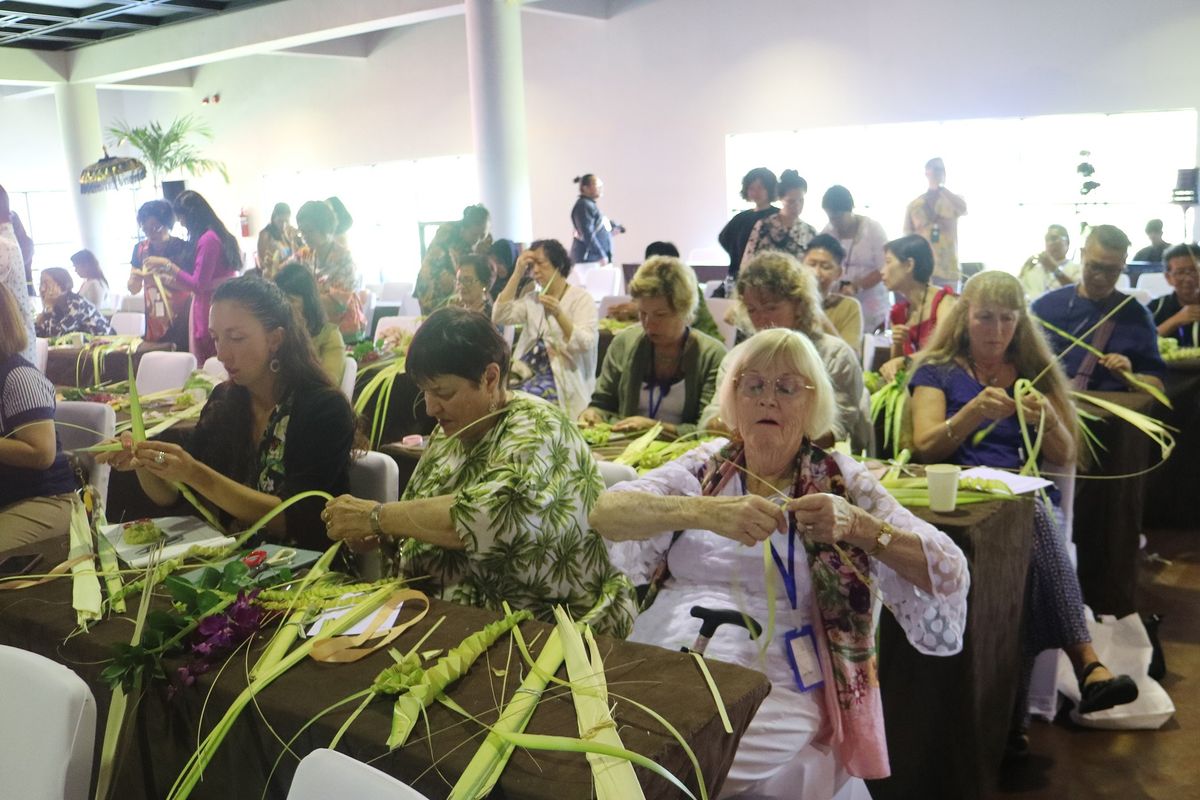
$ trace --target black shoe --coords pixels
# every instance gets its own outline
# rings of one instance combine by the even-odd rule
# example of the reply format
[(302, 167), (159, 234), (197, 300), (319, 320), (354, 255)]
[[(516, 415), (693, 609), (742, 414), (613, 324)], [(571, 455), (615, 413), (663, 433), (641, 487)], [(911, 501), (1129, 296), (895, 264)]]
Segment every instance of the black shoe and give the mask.
[(1028, 759), (1030, 752), (1030, 744), (1028, 735), (1026, 731), (1022, 729), (1012, 729), (1009, 733), (1004, 752), (1003, 760), (1007, 763), (1020, 762)]
[(1138, 690), (1134, 680), (1127, 675), (1120, 675), (1106, 681), (1101, 681), (1085, 684), (1087, 677), (1096, 669), (1104, 665), (1097, 661), (1086, 665), (1079, 679), (1081, 699), (1078, 709), (1079, 714), (1088, 714), (1132, 702), (1138, 698)]

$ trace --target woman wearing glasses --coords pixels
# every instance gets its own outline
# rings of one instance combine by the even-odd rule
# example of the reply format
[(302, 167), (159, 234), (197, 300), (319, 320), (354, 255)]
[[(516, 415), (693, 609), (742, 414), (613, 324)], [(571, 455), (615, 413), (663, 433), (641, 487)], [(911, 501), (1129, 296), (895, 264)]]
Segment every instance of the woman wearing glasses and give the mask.
[[(590, 517), (593, 528), (610, 541), (612, 563), (640, 585), (665, 574), (652, 605), (637, 618), (630, 639), (672, 648), (692, 644), (700, 626), (690, 613), (693, 606), (737, 611), (763, 628), (756, 641), (732, 624), (719, 628), (708, 643), (707, 656), (764, 671), (774, 686), (742, 739), (724, 786), (724, 796), (785, 797), (832, 797), (851, 777), (876, 778), (889, 774), (876, 669), (875, 626), (881, 600), (890, 607), (915, 648), (928, 655), (951, 655), (961, 650), (969, 577), (964, 555), (948, 537), (902, 508), (861, 465), (848, 456), (822, 451), (813, 442), (831, 426), (836, 400), (822, 361), (809, 338), (781, 327), (757, 334), (728, 354), (728, 369), (719, 389), (721, 416), (732, 430), (731, 437), (704, 444), (672, 462), (601, 495)], [(836, 732), (818, 743), (820, 730)]]

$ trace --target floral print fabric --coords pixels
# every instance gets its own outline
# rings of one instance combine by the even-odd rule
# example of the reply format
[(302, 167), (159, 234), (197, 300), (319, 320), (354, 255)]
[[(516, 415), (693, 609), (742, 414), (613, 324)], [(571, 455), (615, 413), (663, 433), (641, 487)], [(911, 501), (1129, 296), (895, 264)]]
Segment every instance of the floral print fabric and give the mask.
[(436, 429), (404, 493), (403, 501), (454, 495), (451, 516), (465, 549), (451, 550), (410, 539), (384, 550), (390, 573), (419, 578), (426, 593), (465, 604), (499, 610), (506, 600), (513, 608), (531, 610), (542, 620), (551, 620), (553, 606), (561, 604), (578, 620), (607, 595), (609, 604), (593, 624), (603, 632), (624, 638), (632, 626), (635, 604), (631, 585), (610, 563), (604, 540), (589, 527), (588, 516), (604, 486), (591, 452), (575, 425), (555, 406), (527, 395), (513, 394), (495, 426), (477, 443), (469, 445)]

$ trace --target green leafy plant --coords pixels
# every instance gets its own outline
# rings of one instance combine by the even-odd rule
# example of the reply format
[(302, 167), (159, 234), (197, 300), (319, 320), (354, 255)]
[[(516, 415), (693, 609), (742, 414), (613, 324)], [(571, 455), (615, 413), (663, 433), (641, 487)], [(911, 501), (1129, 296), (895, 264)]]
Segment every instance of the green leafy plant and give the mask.
[(173, 120), (165, 129), (159, 122), (152, 122), (145, 126), (130, 126), (121, 120), (106, 132), (115, 139), (117, 145), (128, 143), (137, 150), (150, 168), (156, 189), (160, 186), (160, 178), (179, 172), (186, 172), (193, 176), (215, 171), (221, 174), (228, 184), (229, 178), (225, 165), (219, 161), (203, 157), (200, 150), (192, 140), (197, 137), (211, 140), (213, 136), (210, 129), (191, 114)]

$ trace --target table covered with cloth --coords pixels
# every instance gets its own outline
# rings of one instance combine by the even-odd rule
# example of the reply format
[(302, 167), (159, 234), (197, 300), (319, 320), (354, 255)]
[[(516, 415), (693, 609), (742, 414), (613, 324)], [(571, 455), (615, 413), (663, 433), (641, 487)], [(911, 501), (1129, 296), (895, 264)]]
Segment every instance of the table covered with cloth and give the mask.
[[(617, 725), (625, 748), (651, 757), (696, 790), (693, 771), (683, 749), (652, 717), (614, 695), (627, 696), (659, 712), (674, 725), (696, 753), (711, 797), (715, 795), (733, 759), (739, 739), (770, 688), (766, 677), (754, 671), (714, 661), (708, 665), (724, 699), (734, 732), (726, 735), (701, 671), (690, 655), (598, 636)], [(226, 738), (192, 797), (234, 800), (285, 797), (299, 758), (316, 748), (326, 747), (357, 702), (339, 707), (299, 735), (269, 781), (267, 777), (282, 749), (276, 736), (288, 740), (322, 710), (371, 685), (375, 676), (393, 661), (383, 649), (353, 664), (327, 664), (305, 659), (258, 695), (258, 711), (248, 706)], [(169, 699), (164, 685), (151, 685), (126, 725), (127, 750), (115, 776), (115, 798), (161, 800), (195, 748), (199, 729), (206, 733), (247, 683), (244, 661), (239, 655), (219, 677), (215, 671), (198, 677), (196, 684)], [(70, 667), (90, 685), (98, 703), (97, 754), (112, 695), (98, 677), (113, 644), (130, 640), (131, 623), (112, 619), (96, 624), (87, 634), (68, 637), (74, 627), (69, 578), (26, 589), (0, 592), (0, 643), (37, 652)], [(428, 728), (420, 722), (406, 745), (388, 753), (385, 743), (391, 727), (392, 701), (380, 698), (370, 704), (340, 742), (339, 750), (403, 780), (430, 798), (444, 798), (484, 739), (481, 728), (435, 702), (428, 710)], [(501, 777), (496, 796), (556, 800), (592, 796), (591, 770), (583, 753), (517, 751)], [(527, 670), (514, 646), (510, 657), (506, 639), (499, 640), (446, 694), (485, 722), (495, 721), (497, 705), (512, 698)], [(391, 645), (405, 653), (444, 615), (445, 620), (421, 648), (447, 650), (501, 615), (432, 599), (428, 616)], [(570, 691), (551, 687), (537, 707), (526, 730), (532, 733), (579, 737)], [(680, 792), (658, 775), (636, 768), (648, 798), (677, 798)], [(530, 621), (520, 627), (536, 658), (550, 628), (546, 624)], [(48, 567), (65, 558), (65, 541), (40, 544)], [(420, 607), (413, 604), (401, 610), (401, 623)], [(13, 553), (39, 550), (34, 545)]]
[[(79, 347), (53, 347), (48, 350), (45, 375), (55, 386), (72, 386), (85, 387), (128, 379), (128, 353), (124, 350), (109, 353), (102, 357), (99, 381), (95, 380), (92, 354)], [(143, 354), (154, 351), (175, 351), (175, 344), (160, 342), (142, 342), (133, 355), (135, 372)]]
[[(1200, 475), (1200, 359), (1177, 362), (1168, 362), (1165, 380), (1165, 392), (1175, 408), (1169, 410), (1155, 403), (1147, 412), (1176, 428), (1176, 446), (1167, 462), (1147, 475), (1144, 514), (1144, 523), (1147, 528), (1189, 530), (1196, 528), (1196, 503), (1187, 488), (1186, 476)], [(1151, 464), (1157, 459), (1157, 450), (1151, 450)]]
[(943, 531), (965, 552), (971, 579), (963, 651), (947, 658), (922, 655), (911, 646), (898, 622), (886, 608), (881, 614), (879, 668), (891, 777), (868, 783), (873, 800), (916, 798), (958, 800), (986, 797), (993, 791), (1010, 725), (1018, 682), (1021, 622), (1034, 525), (1032, 500), (1023, 499), (962, 506), (947, 515), (914, 508), (914, 514)]

